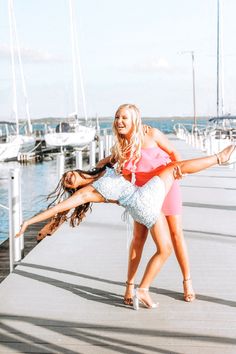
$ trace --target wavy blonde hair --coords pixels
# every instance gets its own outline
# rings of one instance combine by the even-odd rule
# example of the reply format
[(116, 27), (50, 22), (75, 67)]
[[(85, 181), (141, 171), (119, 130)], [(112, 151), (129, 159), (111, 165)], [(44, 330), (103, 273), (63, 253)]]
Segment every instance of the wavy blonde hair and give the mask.
[(123, 104), (119, 106), (115, 114), (116, 117), (120, 110), (124, 109), (130, 112), (133, 126), (132, 134), (128, 140), (124, 135), (119, 134), (116, 128), (114, 119), (113, 126), (114, 140), (115, 140), (114, 144), (111, 150), (111, 161), (117, 162), (117, 172), (121, 172), (124, 166), (127, 161), (133, 161), (134, 170), (141, 156), (141, 148), (143, 140), (143, 130), (141, 118), (141, 114), (139, 109), (136, 105), (132, 104)]

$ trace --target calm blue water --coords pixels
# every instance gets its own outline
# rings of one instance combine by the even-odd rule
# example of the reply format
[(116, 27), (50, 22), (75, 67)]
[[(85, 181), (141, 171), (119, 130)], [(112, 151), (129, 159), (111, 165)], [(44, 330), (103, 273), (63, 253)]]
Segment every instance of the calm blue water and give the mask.
[[(8, 206), (8, 181), (4, 179), (8, 176), (9, 169), (19, 167), (21, 172), (22, 203), (23, 218), (29, 218), (47, 207), (48, 202), (46, 200), (46, 196), (55, 188), (57, 181), (56, 160), (45, 162), (35, 164), (21, 165), (16, 162), (10, 162), (0, 163), (0, 204)], [(177, 122), (170, 119), (161, 120), (147, 119), (143, 119), (143, 123), (156, 127), (165, 133), (169, 133), (173, 132), (173, 125)], [(8, 238), (8, 211), (0, 207), (0, 244), (4, 240)], [(100, 122), (101, 129), (106, 128), (111, 128), (111, 122), (105, 122), (107, 123)], [(192, 121), (182, 120), (177, 121), (185, 124), (192, 123)], [(199, 121), (198, 124), (205, 124), (207, 121)], [(67, 168), (74, 168), (71, 166)]]

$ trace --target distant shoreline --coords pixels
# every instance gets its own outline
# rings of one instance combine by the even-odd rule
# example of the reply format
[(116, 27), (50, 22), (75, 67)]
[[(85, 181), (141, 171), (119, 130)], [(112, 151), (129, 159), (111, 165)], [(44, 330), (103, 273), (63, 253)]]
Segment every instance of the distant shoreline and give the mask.
[[(71, 119), (72, 118), (60, 117), (46, 117), (44, 118), (35, 118), (31, 119), (32, 124), (35, 123), (41, 124), (45, 124), (58, 123), (64, 121), (70, 121)], [(179, 116), (167, 117), (150, 117), (146, 116), (141, 119), (155, 121), (162, 120), (166, 120), (170, 121), (172, 120), (176, 121), (181, 120), (193, 120), (193, 117), (189, 117), (183, 116), (184, 117)], [(101, 117), (97, 120), (100, 122), (109, 122), (113, 121), (113, 117)], [(205, 116), (206, 117), (197, 117), (197, 120), (207, 120), (210, 118)], [(96, 121), (96, 118), (88, 118), (89, 121)], [(79, 122), (83, 122), (83, 118), (79, 118)], [(21, 119), (20, 122), (24, 122), (26, 121)]]

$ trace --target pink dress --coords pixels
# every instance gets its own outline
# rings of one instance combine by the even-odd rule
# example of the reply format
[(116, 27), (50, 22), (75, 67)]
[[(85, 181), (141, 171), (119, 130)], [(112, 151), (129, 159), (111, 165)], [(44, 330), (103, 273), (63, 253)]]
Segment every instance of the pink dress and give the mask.
[[(155, 175), (160, 168), (160, 171), (171, 161), (168, 154), (159, 147), (157, 146), (152, 148), (141, 148), (141, 157), (136, 166), (135, 172), (133, 169), (133, 165), (132, 161), (128, 161), (122, 171), (123, 174), (129, 174), (134, 171), (136, 179), (135, 184), (138, 186), (142, 186)], [(174, 182), (170, 190), (166, 196), (162, 207), (162, 211), (166, 216), (173, 215), (180, 215), (182, 212), (182, 201), (180, 187), (178, 181), (174, 181)]]

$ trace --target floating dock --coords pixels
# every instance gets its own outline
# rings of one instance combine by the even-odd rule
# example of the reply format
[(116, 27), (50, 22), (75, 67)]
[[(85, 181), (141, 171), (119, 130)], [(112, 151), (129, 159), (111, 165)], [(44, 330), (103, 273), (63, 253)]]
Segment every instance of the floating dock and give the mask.
[[(198, 298), (192, 303), (184, 303), (182, 293), (182, 276), (173, 253), (155, 280), (150, 291), (154, 300), (160, 303), (159, 308), (152, 310), (142, 309), (135, 311), (123, 305), (122, 299), (126, 277), (129, 236), (126, 231), (126, 225), (120, 220), (123, 209), (115, 205), (103, 204), (93, 205), (93, 210), (78, 228), (70, 228), (66, 223), (52, 236), (45, 239), (35, 247), (0, 285), (0, 353), (81, 353), (90, 354), (121, 353), (142, 354), (146, 353), (223, 354), (236, 353), (236, 265), (235, 261), (236, 247), (236, 170), (219, 166), (185, 178), (181, 181), (183, 196), (183, 224), (190, 255), (193, 284)], [(172, 137), (173, 142), (185, 159), (202, 155), (201, 152)], [(140, 279), (147, 261), (154, 251), (154, 246), (150, 236), (147, 241), (137, 278), (137, 284)]]

